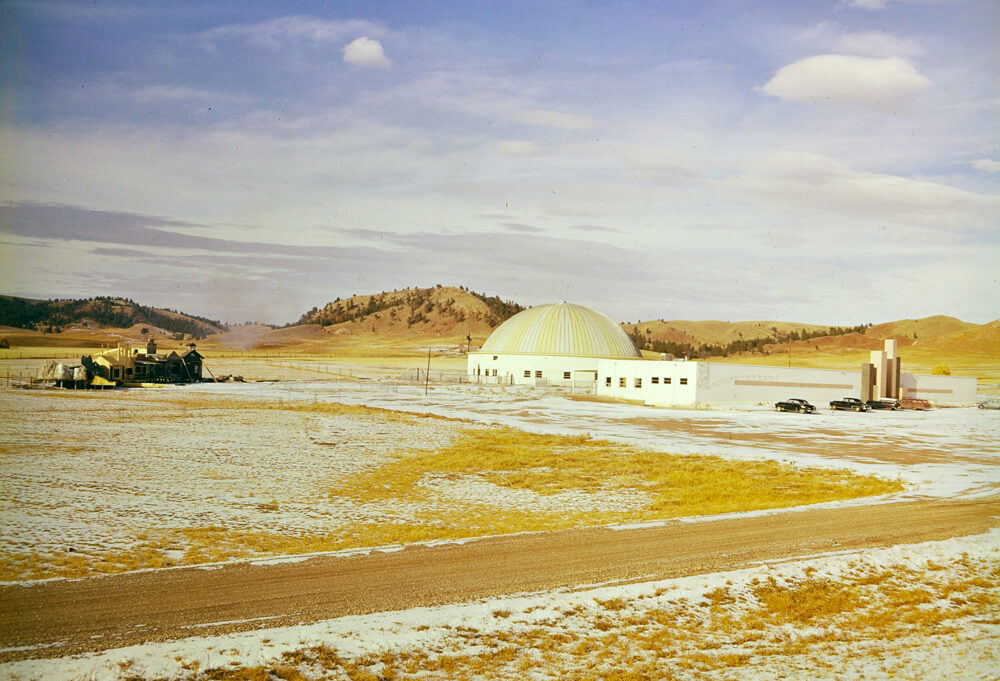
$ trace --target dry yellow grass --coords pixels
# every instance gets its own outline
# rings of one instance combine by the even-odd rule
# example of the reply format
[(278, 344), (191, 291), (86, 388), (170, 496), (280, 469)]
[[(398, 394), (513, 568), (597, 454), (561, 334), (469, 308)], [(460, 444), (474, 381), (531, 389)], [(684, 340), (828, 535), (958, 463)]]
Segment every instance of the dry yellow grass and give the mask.
[[(432, 450), (406, 449), (403, 441), (396, 457), (326, 487), (327, 498), (345, 497), (358, 504), (389, 503), (412, 511), (390, 520), (333, 524), (330, 531), (279, 532), (218, 524), (195, 527), (135, 527), (128, 548), (42, 552), (11, 546), (0, 554), (0, 580), (72, 577), (280, 555), (290, 555), (536, 531), (547, 531), (599, 525), (785, 507), (890, 493), (903, 489), (901, 483), (842, 471), (803, 469), (768, 461), (729, 461), (718, 457), (669, 455), (584, 436), (575, 437), (532, 434), (509, 428), (467, 428), (451, 444)], [(163, 402), (166, 418), (185, 418), (194, 413), (252, 409), (347, 415), (371, 422), (411, 423), (436, 416), (336, 403), (246, 403), (242, 401), (173, 397)], [(497, 490), (514, 490), (544, 500), (558, 494), (574, 495), (575, 502), (523, 507), (486, 498), (458, 500), (438, 497), (424, 482), (444, 478), (456, 483), (493, 484)], [(269, 496), (254, 503), (257, 512), (279, 512), (285, 502)], [(596, 505), (588, 501), (603, 498), (633, 500), (627, 505)], [(121, 418), (149, 418), (139, 413), (124, 411)]]
[(631, 511), (582, 514), (585, 519), (598, 522), (633, 521), (775, 508), (891, 493), (903, 489), (899, 482), (823, 469), (802, 469), (770, 461), (733, 461), (711, 456), (678, 456), (649, 451), (586, 436), (559, 436), (528, 433), (509, 428), (467, 430), (450, 446), (434, 451), (411, 451), (390, 464), (353, 477), (331, 489), (331, 494), (349, 496), (364, 501), (389, 498), (404, 499), (427, 493), (417, 484), (430, 475), (475, 476), (501, 486), (529, 490), (544, 496), (573, 490), (587, 492), (633, 490), (648, 495), (652, 501), (640, 512)]
[(333, 674), (351, 680), (414, 678), (431, 679), (502, 679), (523, 677), (528, 671), (542, 671), (550, 677), (576, 681), (696, 678), (738, 678), (752, 669), (758, 675), (762, 669), (800, 670), (800, 678), (810, 678), (810, 670), (827, 669), (862, 652), (868, 659), (881, 659), (915, 646), (945, 645), (957, 618), (996, 621), (1000, 568), (963, 559), (947, 565), (947, 578), (932, 569), (916, 570), (900, 565), (878, 567), (869, 565), (841, 579), (806, 576), (781, 585), (769, 580), (744, 589), (722, 587), (706, 595), (702, 604), (683, 599), (646, 605), (640, 600), (615, 599), (569, 610), (560, 618), (530, 621), (523, 614), (500, 611), (498, 628), (486, 632), (470, 627), (447, 627), (444, 641), (428, 649), (405, 648), (349, 658), (322, 644), (283, 654), (280, 664), (267, 667), (223, 668), (191, 673), (190, 681), (270, 678), (311, 679)]

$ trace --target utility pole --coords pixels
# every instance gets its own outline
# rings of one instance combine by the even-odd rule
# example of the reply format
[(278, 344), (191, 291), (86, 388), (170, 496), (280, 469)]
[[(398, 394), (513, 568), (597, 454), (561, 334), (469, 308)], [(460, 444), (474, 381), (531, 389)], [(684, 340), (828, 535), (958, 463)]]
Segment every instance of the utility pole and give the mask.
[(427, 396), (429, 388), (429, 374), (431, 354), (431, 348), (429, 345), (428, 349), (427, 368), (425, 378), (425, 396)]

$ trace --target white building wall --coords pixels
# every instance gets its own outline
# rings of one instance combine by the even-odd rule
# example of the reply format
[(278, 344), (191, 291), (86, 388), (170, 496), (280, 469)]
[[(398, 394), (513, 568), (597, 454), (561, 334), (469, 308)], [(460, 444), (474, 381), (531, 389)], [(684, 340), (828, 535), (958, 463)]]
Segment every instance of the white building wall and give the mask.
[(600, 360), (598, 366), (597, 394), (614, 398), (640, 401), (644, 404), (658, 406), (694, 406), (696, 402), (697, 363), (681, 361), (637, 360)]
[[(487, 384), (544, 385), (572, 386), (575, 372), (596, 372), (599, 360), (595, 358), (567, 356), (525, 355), (506, 354), (468, 353), (468, 373), (471, 381)], [(581, 381), (582, 373), (575, 373), (577, 382)]]
[(851, 371), (699, 362), (699, 372), (697, 401), (701, 403), (722, 404), (748, 404), (777, 402), (794, 397), (803, 398), (817, 406), (827, 406), (829, 401), (846, 397), (860, 397), (860, 370)]
[(937, 405), (950, 406), (970, 405), (976, 401), (977, 379), (973, 377), (943, 376), (935, 375), (921, 375), (906, 373), (902, 373), (900, 379), (900, 398), (908, 397), (925, 399)]
[[(776, 402), (792, 397), (804, 398), (819, 407), (826, 407), (831, 400), (860, 396), (860, 370), (834, 370), (703, 362), (630, 359), (607, 359), (569, 356), (513, 355), (470, 353), (467, 358), (470, 380), (490, 384), (573, 386), (574, 377), (579, 384), (586, 371), (596, 373), (596, 394), (619, 399), (638, 401), (651, 406), (747, 405)], [(918, 375), (902, 373), (900, 397), (919, 397), (941, 405), (961, 405), (974, 403), (976, 398), (976, 379), (971, 377)]]

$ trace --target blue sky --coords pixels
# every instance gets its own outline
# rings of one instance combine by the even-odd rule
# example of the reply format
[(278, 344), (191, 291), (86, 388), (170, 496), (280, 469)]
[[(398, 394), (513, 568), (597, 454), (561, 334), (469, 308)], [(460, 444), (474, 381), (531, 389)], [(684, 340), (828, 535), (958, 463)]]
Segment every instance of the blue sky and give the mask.
[(986, 0), (843, 0), (796, 2), (129, 3), (7, 0), (0, 13), (0, 292), (37, 297), (117, 295), (236, 322), (251, 319), (282, 323), (337, 297), (416, 285), (460, 284), (532, 305), (566, 298), (626, 321), (641, 319), (776, 319), (841, 325), (948, 313), (976, 323), (1000, 318), (1000, 108), (997, 4)]

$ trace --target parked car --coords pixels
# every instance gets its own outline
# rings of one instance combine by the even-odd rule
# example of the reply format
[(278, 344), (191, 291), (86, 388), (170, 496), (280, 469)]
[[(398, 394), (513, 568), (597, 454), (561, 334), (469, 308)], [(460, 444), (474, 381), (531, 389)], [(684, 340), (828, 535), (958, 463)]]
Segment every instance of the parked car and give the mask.
[(832, 410), (849, 410), (858, 412), (869, 411), (870, 407), (859, 399), (850, 397), (846, 397), (840, 400), (834, 400), (829, 403)]
[(869, 400), (865, 403), (872, 409), (887, 410), (899, 410), (899, 401), (893, 398), (880, 398), (882, 399)]
[(996, 409), (1000, 410), (1000, 398), (989, 398), (976, 405), (981, 409)]
[(804, 399), (798, 398), (789, 398), (789, 399), (775, 403), (775, 407), (777, 411), (793, 411), (801, 413), (812, 413), (816, 411), (816, 407)]
[(907, 397), (899, 400), (899, 404), (901, 409), (924, 410), (932, 409), (932, 404), (927, 400), (919, 398), (911, 398)]

